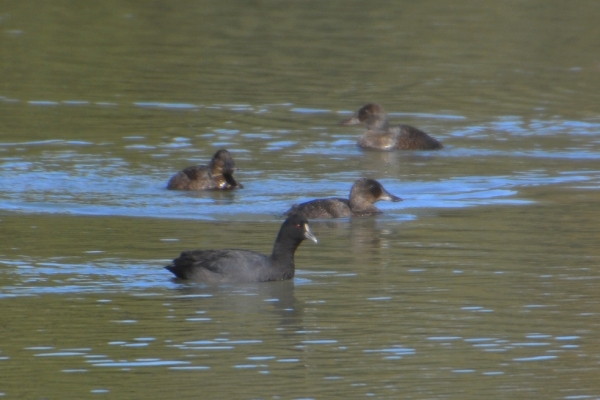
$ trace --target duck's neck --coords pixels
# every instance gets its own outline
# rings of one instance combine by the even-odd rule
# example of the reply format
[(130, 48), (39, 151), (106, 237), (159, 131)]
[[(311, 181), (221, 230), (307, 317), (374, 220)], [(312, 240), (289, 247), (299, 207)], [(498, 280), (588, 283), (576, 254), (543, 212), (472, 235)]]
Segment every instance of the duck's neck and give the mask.
[(212, 177), (222, 175), (222, 172), (220, 167), (216, 164), (214, 160), (211, 160), (208, 165), (208, 167), (209, 175)]
[(386, 131), (389, 127), (389, 122), (387, 116), (383, 116), (373, 115), (368, 120), (366, 124), (366, 125), (370, 130), (381, 131)]

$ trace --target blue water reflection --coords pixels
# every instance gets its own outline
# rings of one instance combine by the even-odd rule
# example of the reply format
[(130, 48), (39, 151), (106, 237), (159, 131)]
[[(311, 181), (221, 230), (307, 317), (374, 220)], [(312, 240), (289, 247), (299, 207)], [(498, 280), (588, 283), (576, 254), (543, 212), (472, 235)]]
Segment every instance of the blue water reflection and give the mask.
[[(233, 147), (241, 168), (237, 175), (246, 186), (245, 190), (228, 194), (167, 192), (164, 184), (176, 169), (161, 162), (140, 167), (124, 157), (110, 156), (105, 143), (56, 139), (39, 141), (1, 142), (0, 149), (11, 150), (0, 155), (0, 210), (33, 213), (65, 213), (75, 215), (131, 216), (159, 218), (234, 219), (239, 215), (255, 215), (258, 220), (283, 212), (293, 203), (327, 195), (346, 196), (349, 187), (357, 175), (344, 170), (344, 164), (366, 156), (370, 163), (364, 174), (379, 175), (386, 188), (406, 199), (401, 203), (379, 205), (393, 218), (401, 219), (414, 208), (451, 208), (506, 204), (523, 205), (530, 201), (518, 196), (521, 187), (562, 184), (578, 184), (587, 188), (599, 188), (600, 171), (579, 169), (573, 164), (569, 170), (554, 171), (530, 164), (536, 160), (599, 160), (600, 152), (588, 142), (568, 141), (568, 146), (558, 147), (544, 138), (595, 136), (600, 130), (600, 123), (588, 121), (525, 119), (518, 117), (502, 117), (497, 120), (470, 125), (463, 117), (451, 115), (418, 115), (431, 123), (450, 119), (454, 127), (449, 133), (451, 137), (474, 140), (482, 136), (495, 138), (497, 143), (520, 138), (507, 150), (502, 145), (478, 146), (479, 142), (454, 144), (450, 141), (444, 151), (414, 154), (386, 153), (373, 157), (356, 148), (355, 141), (359, 131), (343, 130), (335, 126), (336, 115), (329, 110), (293, 106), (199, 105), (172, 103), (136, 102), (135, 106), (163, 109), (167, 112), (200, 108), (222, 111), (236, 110), (251, 113), (274, 113), (309, 114), (332, 120), (329, 128), (309, 127), (312, 132), (299, 140), (295, 131), (266, 128), (247, 133), (237, 127), (215, 128), (209, 136), (213, 146)], [(472, 175), (439, 177), (434, 180), (407, 180), (410, 176), (402, 173), (395, 180), (391, 170), (382, 174), (374, 170), (383, 168), (401, 169), (424, 162), (458, 159), (470, 160), (474, 158), (501, 163), (505, 157), (515, 166), (527, 159), (524, 169), (505, 171), (500, 175)], [(148, 153), (154, 159), (178, 157), (188, 151), (190, 163), (199, 162), (194, 142), (188, 137), (176, 136), (160, 143), (144, 135), (129, 134), (123, 137), (122, 150), (141, 154)], [(248, 140), (256, 147), (258, 140), (264, 152), (275, 152), (280, 160), (288, 159), (289, 171), (279, 169), (276, 174), (256, 163), (244, 144)], [(325, 156), (326, 170), (309, 170), (313, 178), (307, 179), (308, 172), (301, 162), (305, 156)], [(15, 149), (42, 150), (35, 157), (21, 156)], [(57, 106), (91, 107), (91, 103), (70, 101)], [(34, 101), (34, 105), (48, 104), (48, 101)], [(298, 185), (302, 185), (304, 195), (299, 195)], [(391, 113), (400, 117), (407, 113)]]

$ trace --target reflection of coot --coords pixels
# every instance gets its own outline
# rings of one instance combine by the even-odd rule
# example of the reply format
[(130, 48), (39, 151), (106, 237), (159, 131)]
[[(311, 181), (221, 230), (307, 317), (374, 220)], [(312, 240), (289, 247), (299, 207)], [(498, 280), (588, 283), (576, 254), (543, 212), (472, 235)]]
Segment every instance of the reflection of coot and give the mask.
[[(295, 331), (304, 329), (303, 322), (304, 309), (303, 304), (295, 298), (295, 280), (288, 280), (262, 284), (252, 283), (229, 285), (181, 285), (177, 290), (181, 296), (177, 296), (171, 301), (177, 303), (175, 307), (179, 310), (192, 310), (195, 314), (199, 309), (203, 311), (202, 315), (215, 320), (234, 318), (237, 321), (242, 321), (250, 325), (268, 325), (268, 321), (274, 320), (281, 327), (290, 327), (291, 331), (281, 330), (282, 334), (296, 335)], [(231, 313), (238, 314), (235, 318)], [(260, 314), (260, 318), (255, 317)]]

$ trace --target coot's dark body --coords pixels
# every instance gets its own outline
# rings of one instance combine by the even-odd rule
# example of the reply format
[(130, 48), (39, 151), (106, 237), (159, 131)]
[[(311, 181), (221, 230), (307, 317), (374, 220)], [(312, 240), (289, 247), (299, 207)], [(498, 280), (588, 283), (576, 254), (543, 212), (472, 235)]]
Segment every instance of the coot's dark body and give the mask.
[(304, 239), (310, 239), (316, 243), (317, 239), (311, 232), (306, 219), (298, 215), (292, 215), (283, 222), (274, 244), (272, 254), (268, 256), (254, 251), (233, 249), (213, 250), (199, 250), (185, 251), (169, 265), (165, 267), (178, 278), (188, 280), (209, 283), (231, 283), (276, 281), (294, 278), (295, 270), (294, 253)]

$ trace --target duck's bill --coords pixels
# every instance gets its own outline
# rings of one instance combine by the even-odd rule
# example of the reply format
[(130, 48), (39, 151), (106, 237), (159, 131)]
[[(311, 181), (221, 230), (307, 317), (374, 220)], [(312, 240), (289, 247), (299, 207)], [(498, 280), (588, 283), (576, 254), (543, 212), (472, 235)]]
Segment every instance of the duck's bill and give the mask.
[(225, 181), (224, 184), (225, 188), (231, 189), (238, 188), (244, 188), (244, 186), (240, 183), (235, 180), (231, 174), (224, 174)]
[(353, 116), (353, 117), (343, 120), (339, 123), (339, 125), (346, 126), (357, 125), (361, 124), (357, 116)]
[(318, 243), (316, 236), (314, 236), (309, 227), (308, 224), (305, 224), (304, 226), (305, 230), (304, 237), (316, 243)]
[(403, 199), (392, 194), (386, 191), (385, 190), (383, 194), (380, 198), (380, 200), (390, 201), (393, 202), (398, 202), (403, 201)]

